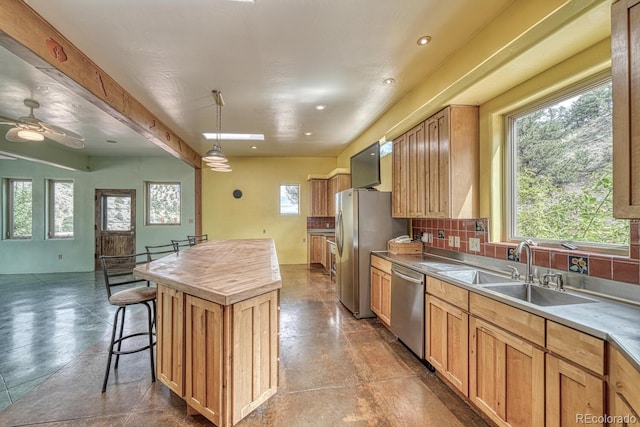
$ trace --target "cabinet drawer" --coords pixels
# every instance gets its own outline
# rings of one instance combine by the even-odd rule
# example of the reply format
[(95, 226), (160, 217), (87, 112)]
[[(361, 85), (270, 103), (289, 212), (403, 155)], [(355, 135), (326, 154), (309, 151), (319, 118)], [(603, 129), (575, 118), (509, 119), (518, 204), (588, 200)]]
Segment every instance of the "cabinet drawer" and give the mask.
[(469, 307), (470, 313), (488, 321), (522, 338), (538, 345), (544, 348), (545, 342), (545, 320), (541, 317), (526, 312), (522, 310), (477, 294), (472, 292), (470, 294)]
[(547, 331), (547, 347), (550, 351), (590, 370), (598, 374), (604, 375), (605, 371), (605, 360), (604, 356), (605, 348), (605, 342), (595, 337), (551, 321), (547, 321), (546, 329)]
[(392, 263), (389, 261), (384, 259), (377, 256), (372, 255), (371, 258), (371, 266), (389, 274), (391, 274), (391, 269)]
[(467, 290), (431, 277), (427, 277), (427, 283), (426, 292), (439, 298), (453, 305), (466, 311), (469, 309), (469, 291)]

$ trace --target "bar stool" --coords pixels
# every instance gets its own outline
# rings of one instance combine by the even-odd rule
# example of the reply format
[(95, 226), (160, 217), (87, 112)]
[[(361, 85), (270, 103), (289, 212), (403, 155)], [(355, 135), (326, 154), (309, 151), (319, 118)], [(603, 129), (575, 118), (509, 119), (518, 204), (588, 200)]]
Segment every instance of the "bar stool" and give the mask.
[(173, 241), (169, 244), (150, 246), (144, 246), (147, 254), (147, 262), (151, 262), (154, 260), (170, 254), (179, 252), (179, 244)]
[[(148, 262), (148, 253), (142, 253), (120, 256), (100, 256), (109, 303), (118, 307), (114, 315), (113, 325), (107, 365), (102, 389), (105, 393), (111, 366), (112, 356), (116, 355), (114, 370), (118, 369), (120, 355), (129, 354), (149, 350), (152, 382), (156, 380), (155, 374), (154, 353), (153, 346), (155, 345), (153, 328), (156, 296), (156, 287), (149, 287), (149, 282), (144, 279), (138, 279), (133, 276), (133, 269), (137, 266)], [(146, 331), (136, 332), (123, 336), (126, 308), (135, 305), (142, 305), (146, 308), (148, 316)], [(139, 336), (148, 336), (148, 344), (139, 347), (122, 350), (122, 343), (127, 340)], [(146, 281), (146, 286), (127, 287), (126, 289), (115, 292), (111, 289), (116, 287), (134, 284)]]
[(193, 246), (204, 241), (208, 241), (208, 234), (202, 234), (200, 235), (192, 235), (188, 236), (189, 244), (191, 246)]
[(189, 240), (190, 239), (176, 240), (172, 239), (171, 242), (178, 245), (178, 250), (181, 248), (191, 246)]

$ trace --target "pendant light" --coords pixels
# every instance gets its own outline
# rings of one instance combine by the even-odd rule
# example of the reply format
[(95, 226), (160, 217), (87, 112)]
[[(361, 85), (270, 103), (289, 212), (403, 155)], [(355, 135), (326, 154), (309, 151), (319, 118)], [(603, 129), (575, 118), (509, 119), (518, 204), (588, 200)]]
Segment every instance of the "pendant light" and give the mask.
[(216, 103), (216, 140), (212, 147), (202, 158), (212, 171), (225, 172), (231, 172), (231, 168), (228, 164), (226, 157), (222, 151), (220, 143), (221, 127), (221, 109), (224, 104), (221, 92), (217, 90), (212, 90), (212, 95)]

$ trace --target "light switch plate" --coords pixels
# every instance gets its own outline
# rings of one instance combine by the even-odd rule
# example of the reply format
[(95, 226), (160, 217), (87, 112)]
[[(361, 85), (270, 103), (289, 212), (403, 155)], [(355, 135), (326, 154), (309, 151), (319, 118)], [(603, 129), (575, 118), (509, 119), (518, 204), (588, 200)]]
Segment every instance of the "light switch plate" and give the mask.
[(460, 246), (460, 237), (458, 236), (454, 236), (454, 247), (459, 248)]
[(448, 241), (449, 246), (454, 246), (454, 236), (449, 236)]
[(472, 251), (479, 252), (480, 250), (480, 239), (478, 238), (469, 238), (469, 250)]

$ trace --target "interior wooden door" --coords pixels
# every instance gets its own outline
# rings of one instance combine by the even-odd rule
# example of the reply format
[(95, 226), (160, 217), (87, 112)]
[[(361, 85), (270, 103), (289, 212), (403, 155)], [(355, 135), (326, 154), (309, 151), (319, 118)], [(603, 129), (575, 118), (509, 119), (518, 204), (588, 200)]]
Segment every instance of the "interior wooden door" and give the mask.
[(135, 211), (136, 203), (136, 193), (134, 189), (119, 189), (115, 190), (97, 189), (95, 193), (95, 269), (101, 269), (100, 255), (123, 255), (135, 253), (136, 243), (136, 235), (135, 231), (136, 217)]

